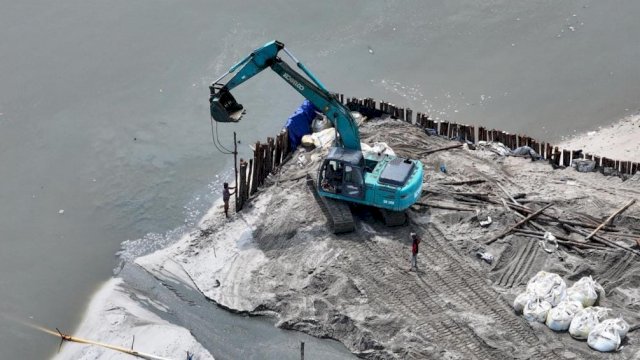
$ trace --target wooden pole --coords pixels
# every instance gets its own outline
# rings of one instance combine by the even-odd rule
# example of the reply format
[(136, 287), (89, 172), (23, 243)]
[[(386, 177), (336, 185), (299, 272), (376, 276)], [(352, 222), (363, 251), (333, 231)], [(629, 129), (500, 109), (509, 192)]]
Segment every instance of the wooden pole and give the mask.
[(300, 352), (301, 360), (304, 360), (304, 349), (305, 343), (303, 342), (301, 342), (300, 347)]
[(430, 202), (415, 202), (414, 205), (430, 207), (431, 208), (436, 208), (449, 210), (464, 211), (475, 211), (475, 209), (467, 207), (458, 207), (451, 205), (438, 203)]
[(251, 193), (251, 189), (253, 180), (253, 159), (249, 159), (248, 169), (249, 171), (247, 178), (246, 194), (245, 195), (246, 199), (248, 200)]
[(636, 201), (637, 200), (633, 199), (631, 201), (624, 206), (618, 210), (608, 218), (587, 236), (584, 241), (589, 241), (589, 239), (593, 237), (599, 230), (605, 226), (616, 216), (624, 211), (636, 202)]
[(255, 144), (254, 152), (253, 165), (253, 170), (250, 195), (251, 194), (252, 196), (257, 190), (258, 185), (259, 181), (258, 174), (259, 176), (260, 162), (260, 158), (259, 154), (260, 154), (261, 145), (259, 141)]
[(486, 245), (489, 245), (495, 241), (507, 235), (520, 226), (524, 224), (528, 221), (532, 219), (543, 212), (545, 210), (552, 206), (553, 206), (552, 202), (551, 204), (548, 204), (522, 220), (512, 227), (508, 229), (502, 233), (492, 238), (485, 242)]
[(467, 184), (471, 185), (474, 184), (483, 183), (487, 181), (483, 179), (474, 179), (472, 180), (457, 181), (451, 182), (447, 182), (436, 184), (439, 185), (463, 185)]
[(239, 193), (239, 200), (236, 208), (236, 212), (240, 211), (243, 207), (245, 198), (244, 197), (246, 185), (246, 172), (247, 164), (241, 157), (240, 162), (239, 181), (236, 188), (236, 193)]
[(137, 358), (149, 360), (171, 360), (168, 358), (133, 350), (133, 346), (130, 348), (126, 348), (121, 346), (113, 345), (92, 340), (77, 337), (63, 333), (56, 328), (56, 332), (40, 326), (32, 324), (25, 324), (28, 326), (60, 338), (62, 342), (66, 341), (89, 345), (93, 345), (130, 355)]
[(418, 155), (421, 156), (422, 156), (430, 154), (441, 151), (457, 148), (459, 148), (463, 146), (463, 144), (455, 144), (457, 145), (452, 145), (436, 149), (431, 149), (423, 152)]
[(239, 207), (238, 196), (239, 186), (240, 184), (238, 176), (237, 156), (238, 152), (237, 151), (237, 147), (236, 132), (233, 133), (234, 143), (234, 153), (233, 151), (234, 159), (235, 183), (236, 188), (234, 193), (235, 199), (236, 213)]
[[(554, 235), (558, 243), (564, 245), (569, 246), (573, 246), (581, 248), (594, 249), (603, 250), (608, 249), (601, 245), (585, 244), (565, 237), (557, 236), (559, 235)], [(544, 233), (546, 232), (540, 231), (531, 231), (520, 229), (516, 229), (513, 233), (528, 235), (528, 236), (540, 239), (544, 239)]]

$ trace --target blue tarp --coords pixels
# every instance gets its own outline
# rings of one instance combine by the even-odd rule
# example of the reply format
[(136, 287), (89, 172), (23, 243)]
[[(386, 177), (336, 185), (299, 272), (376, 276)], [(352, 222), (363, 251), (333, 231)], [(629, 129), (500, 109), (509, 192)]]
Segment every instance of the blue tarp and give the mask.
[(295, 150), (300, 143), (303, 136), (312, 133), (311, 126), (314, 119), (315, 119), (317, 110), (313, 104), (309, 100), (304, 100), (297, 110), (288, 118), (286, 125), (290, 142), (291, 150)]

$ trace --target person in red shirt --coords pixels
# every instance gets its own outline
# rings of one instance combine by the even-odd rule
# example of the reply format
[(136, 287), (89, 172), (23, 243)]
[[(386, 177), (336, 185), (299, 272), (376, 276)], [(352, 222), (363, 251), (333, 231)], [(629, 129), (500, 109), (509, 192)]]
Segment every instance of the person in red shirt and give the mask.
[(416, 273), (418, 271), (417, 264), (417, 257), (419, 249), (419, 245), (421, 241), (421, 239), (416, 233), (412, 232), (411, 231), (410, 236), (410, 237), (412, 241), (412, 250), (411, 267), (408, 271), (415, 269)]

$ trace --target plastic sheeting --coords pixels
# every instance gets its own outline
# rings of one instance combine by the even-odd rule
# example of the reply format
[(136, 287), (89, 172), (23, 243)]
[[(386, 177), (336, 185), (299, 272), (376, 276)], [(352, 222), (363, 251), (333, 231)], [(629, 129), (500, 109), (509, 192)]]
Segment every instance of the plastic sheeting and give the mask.
[(289, 117), (285, 126), (287, 128), (289, 137), (291, 150), (295, 150), (300, 144), (303, 136), (312, 133), (311, 129), (311, 125), (316, 117), (316, 111), (318, 111), (314, 105), (309, 100), (304, 100), (303, 102), (293, 114)]

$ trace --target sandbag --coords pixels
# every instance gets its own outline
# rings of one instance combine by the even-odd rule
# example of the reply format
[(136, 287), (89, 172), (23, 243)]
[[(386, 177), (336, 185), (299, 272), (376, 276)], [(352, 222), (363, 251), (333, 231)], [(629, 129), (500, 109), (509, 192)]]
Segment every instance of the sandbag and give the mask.
[(594, 305), (598, 299), (599, 294), (604, 294), (604, 290), (601, 285), (594, 281), (591, 276), (583, 277), (567, 290), (567, 299), (581, 302), (584, 307), (588, 307)]
[(612, 327), (617, 331), (620, 336), (621, 341), (625, 337), (629, 330), (629, 326), (627, 322), (621, 317), (620, 317), (613, 319), (608, 319), (601, 322), (604, 324), (611, 324)]
[(313, 139), (314, 145), (318, 148), (326, 148), (330, 147), (333, 143), (335, 138), (335, 129), (329, 128), (318, 132), (316, 132), (310, 135)]
[(583, 309), (583, 307), (581, 303), (577, 301), (569, 301), (565, 300), (560, 303), (554, 308), (549, 311), (546, 318), (545, 324), (551, 329), (555, 331), (564, 331), (568, 330), (573, 319), (577, 312)]
[(608, 352), (617, 350), (622, 340), (628, 332), (629, 328), (629, 324), (620, 317), (615, 319), (608, 319), (603, 321), (594, 328), (589, 334), (587, 342), (590, 347), (601, 352)]
[(529, 301), (534, 300), (534, 295), (531, 293), (525, 291), (517, 296), (514, 301), (513, 305), (514, 309), (517, 314), (522, 314), (524, 309), (524, 308)]
[(589, 334), (587, 340), (587, 344), (593, 349), (602, 352), (609, 352), (617, 350), (621, 342), (620, 336), (616, 328), (613, 324), (603, 322), (595, 326), (595, 327)]
[(395, 156), (395, 152), (387, 143), (381, 142), (376, 142), (371, 146), (367, 145), (366, 147), (362, 147), (363, 154), (367, 155), (367, 158), (377, 161), (381, 161), (386, 155)]
[(534, 293), (535, 297), (549, 302), (553, 306), (557, 306), (566, 296), (566, 284), (562, 278), (557, 274), (540, 271), (527, 283), (527, 292)]
[(314, 120), (312, 122), (311, 128), (314, 133), (322, 131), (329, 128), (333, 127), (331, 122), (329, 121), (325, 115), (320, 112), (316, 112), (316, 116)]
[(608, 308), (600, 307), (589, 307), (578, 311), (571, 322), (569, 329), (569, 333), (573, 338), (581, 340), (586, 340), (590, 332), (606, 317), (609, 310)]
[(538, 299), (528, 301), (523, 310), (524, 317), (527, 321), (534, 322), (538, 322), (542, 323), (545, 322), (547, 314), (552, 307), (550, 303), (544, 300)]

